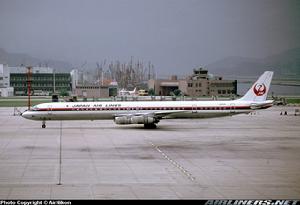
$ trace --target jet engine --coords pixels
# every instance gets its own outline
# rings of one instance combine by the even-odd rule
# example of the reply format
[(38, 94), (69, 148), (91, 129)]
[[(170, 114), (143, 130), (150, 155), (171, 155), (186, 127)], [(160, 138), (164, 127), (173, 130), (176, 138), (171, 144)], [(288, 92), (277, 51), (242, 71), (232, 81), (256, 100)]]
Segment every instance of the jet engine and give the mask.
[(123, 116), (119, 117), (115, 117), (114, 122), (117, 124), (153, 124), (158, 122), (155, 118), (147, 116)]

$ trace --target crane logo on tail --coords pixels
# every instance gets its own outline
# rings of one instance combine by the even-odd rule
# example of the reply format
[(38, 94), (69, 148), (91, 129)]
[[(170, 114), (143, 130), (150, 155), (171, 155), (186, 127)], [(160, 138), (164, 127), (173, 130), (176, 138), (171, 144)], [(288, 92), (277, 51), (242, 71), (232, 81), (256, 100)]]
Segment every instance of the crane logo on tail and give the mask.
[(258, 83), (254, 85), (253, 90), (256, 96), (261, 96), (265, 94), (266, 92), (266, 88), (265, 84), (261, 83), (263, 84), (261, 84)]

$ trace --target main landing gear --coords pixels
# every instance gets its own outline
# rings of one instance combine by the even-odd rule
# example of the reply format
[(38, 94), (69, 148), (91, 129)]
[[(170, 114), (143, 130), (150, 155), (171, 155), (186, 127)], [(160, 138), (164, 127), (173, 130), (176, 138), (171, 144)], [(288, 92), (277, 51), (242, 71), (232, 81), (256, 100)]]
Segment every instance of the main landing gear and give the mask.
[(144, 124), (144, 128), (147, 129), (155, 129), (157, 127), (156, 124), (152, 123), (148, 124)]
[(42, 123), (42, 128), (46, 128), (46, 122), (44, 120)]

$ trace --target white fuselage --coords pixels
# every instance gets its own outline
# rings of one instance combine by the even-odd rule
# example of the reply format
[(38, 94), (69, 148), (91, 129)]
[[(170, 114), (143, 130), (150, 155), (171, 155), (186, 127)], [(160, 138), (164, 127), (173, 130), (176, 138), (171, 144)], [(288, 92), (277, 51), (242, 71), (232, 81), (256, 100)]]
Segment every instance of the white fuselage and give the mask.
[(96, 120), (113, 119), (117, 116), (126, 115), (150, 115), (154, 113), (159, 116), (161, 114), (162, 118), (202, 118), (223, 116), (244, 113), (248, 113), (256, 109), (263, 109), (272, 106), (272, 101), (254, 102), (232, 100), (234, 101), (151, 101), (141, 102), (137, 101), (133, 102), (67, 102), (45, 103), (35, 106), (30, 110), (25, 111), (22, 115), (25, 118), (33, 120), (40, 120), (44, 121), (51, 120)]
[(109, 102), (67, 102), (45, 103), (34, 106), (33, 108), (22, 113), (22, 117), (33, 120), (39, 120), (43, 121), (42, 128), (46, 127), (45, 121), (50, 120), (92, 120), (113, 119), (116, 124), (144, 124), (145, 128), (155, 128), (157, 123), (162, 119), (175, 118), (203, 118), (224, 116), (250, 112), (257, 109), (264, 109), (272, 106), (273, 102), (272, 100), (267, 100), (267, 95), (273, 75), (273, 71), (265, 71), (242, 98), (230, 101), (159, 101)]

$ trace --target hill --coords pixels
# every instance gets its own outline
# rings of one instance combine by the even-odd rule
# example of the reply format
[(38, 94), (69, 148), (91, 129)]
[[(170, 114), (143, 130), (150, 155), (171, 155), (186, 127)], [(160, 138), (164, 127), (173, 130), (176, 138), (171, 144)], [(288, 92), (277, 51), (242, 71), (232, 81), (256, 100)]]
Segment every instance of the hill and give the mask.
[(9, 53), (4, 50), (5, 49), (0, 48), (0, 63), (3, 64), (7, 64), (10, 66), (18, 66), (22, 65), (29, 66), (48, 66), (53, 68), (60, 72), (68, 72), (72, 69), (73, 65), (67, 62), (54, 60), (48, 59), (40, 59), (30, 56), (26, 54), (18, 53)]
[(279, 54), (260, 59), (240, 57), (236, 56), (228, 57), (205, 66), (209, 71), (209, 72), (217, 75), (228, 76), (257, 76), (259, 72), (260, 74), (266, 70), (274, 70), (276, 77), (291, 77), (300, 76), (300, 48), (295, 48), (286, 51)]

